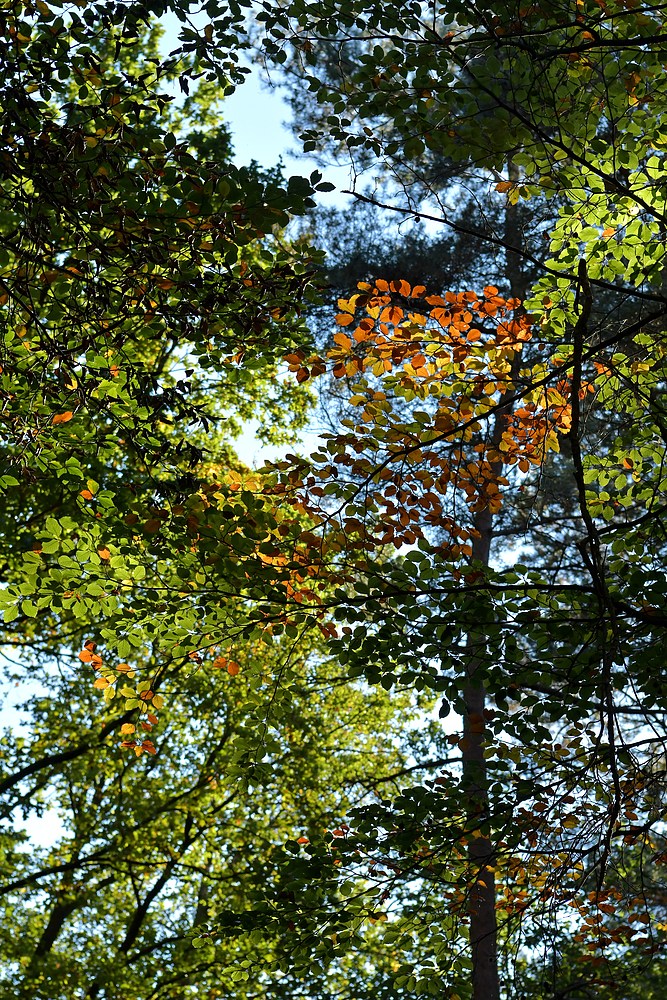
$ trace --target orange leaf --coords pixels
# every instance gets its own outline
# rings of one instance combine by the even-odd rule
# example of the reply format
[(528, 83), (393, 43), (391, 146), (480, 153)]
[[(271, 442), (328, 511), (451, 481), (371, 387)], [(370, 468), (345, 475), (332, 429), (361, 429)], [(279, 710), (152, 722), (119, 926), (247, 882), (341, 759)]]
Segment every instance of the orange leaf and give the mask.
[(602, 235), (603, 238), (608, 238), (616, 234), (616, 228), (612, 227), (608, 227), (603, 230)]
[(104, 677), (100, 677), (95, 680), (93, 686), (95, 688), (103, 690), (110, 686), (110, 681)]
[(412, 289), (409, 283), (403, 279), (402, 279), (391, 282), (391, 290), (405, 297), (410, 297)]
[(514, 186), (513, 182), (509, 181), (505, 181), (496, 183), (495, 190), (501, 193), (505, 193), (512, 189)]
[(107, 547), (101, 547), (97, 549), (98, 554), (102, 560), (108, 560), (111, 558), (111, 554)]
[(94, 495), (91, 491), (87, 489), (82, 489), (84, 490), (81, 490), (79, 495), (83, 498), (87, 500), (91, 500), (92, 499)]
[(120, 731), (121, 735), (130, 735), (135, 732), (135, 726), (130, 723), (126, 723), (121, 726)]
[(396, 325), (402, 321), (404, 317), (404, 312), (400, 307), (394, 306), (387, 306), (382, 312), (380, 316), (380, 321), (389, 323)]
[(72, 419), (74, 415), (72, 411), (66, 411), (60, 414), (55, 414), (52, 419), (52, 424), (57, 425), (65, 423)]
[(346, 313), (338, 313), (335, 318), (336, 323), (341, 326), (346, 326), (354, 322), (354, 316)]
[(352, 346), (352, 341), (350, 337), (343, 333), (336, 333), (333, 338), (335, 343), (342, 347), (345, 351), (349, 351)]
[(240, 665), (234, 661), (230, 661), (227, 665), (227, 672), (232, 676), (236, 676), (240, 671)]

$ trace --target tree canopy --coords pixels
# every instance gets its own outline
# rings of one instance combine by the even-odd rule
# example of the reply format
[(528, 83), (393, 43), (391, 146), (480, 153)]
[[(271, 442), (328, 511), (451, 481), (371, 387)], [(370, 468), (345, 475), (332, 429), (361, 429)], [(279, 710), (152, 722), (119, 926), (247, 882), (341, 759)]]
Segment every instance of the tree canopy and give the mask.
[[(530, 998), (661, 996), (666, 938), (665, 842), (665, 410), (665, 10), (633, 0), (581, 0), (544, 5), (265, 1), (257, 5), (209, 4), (5, 4), (0, 266), (3, 337), (2, 540), (4, 637), (8, 680), (26, 691), (27, 733), (4, 734), (3, 975), (15, 994), (40, 997), (158, 1000), (187, 996)], [(293, 88), (305, 150), (348, 155), (378, 171), (378, 186), (353, 191), (368, 220), (379, 209), (409, 223), (410, 270), (378, 274), (386, 243), (359, 240), (344, 218), (307, 222), (324, 182), (232, 165), (222, 97), (244, 77), (239, 54), (255, 46)], [(275, 443), (293, 442), (317, 396), (328, 408), (329, 431), (310, 457), (296, 444), (264, 469), (250, 469), (233, 453), (233, 434), (253, 415)], [(55, 811), (65, 831), (55, 844), (33, 849), (11, 818)], [(424, 224), (440, 226), (460, 250), (422, 261)], [(164, 55), (157, 20), (168, 13), (180, 23), (177, 47)], [(323, 228), (338, 257), (328, 272), (314, 240)]]

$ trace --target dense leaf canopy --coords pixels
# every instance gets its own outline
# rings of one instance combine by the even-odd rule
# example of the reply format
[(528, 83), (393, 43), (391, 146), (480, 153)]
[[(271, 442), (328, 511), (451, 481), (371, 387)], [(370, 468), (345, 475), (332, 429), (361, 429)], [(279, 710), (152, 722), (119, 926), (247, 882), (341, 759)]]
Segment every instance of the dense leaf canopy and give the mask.
[[(665, 564), (665, 132), (664, 8), (621, 0), (533, 5), (264, 1), (250, 32), (242, 4), (5, 4), (0, 266), (3, 336), (2, 531), (4, 648), (21, 661), (7, 671), (30, 695), (30, 734), (5, 737), (7, 817), (55, 809), (66, 829), (56, 844), (32, 852), (8, 824), (2, 835), (5, 920), (6, 983), (25, 996), (148, 999), (195, 995), (473, 998), (661, 995), (665, 942)], [(383, 276), (363, 256), (326, 338), (308, 328), (322, 256), (284, 229), (292, 217), (312, 210), (321, 175), (300, 179), (233, 166), (217, 99), (243, 77), (238, 55), (252, 40), (298, 86), (305, 149), (350, 153), (382, 174), (379, 188), (354, 192), (366, 207), (447, 230), (485, 252), (435, 269)], [(233, 455), (231, 439), (241, 420), (257, 414), (273, 440), (290, 439), (318, 390), (329, 399), (330, 431), (311, 457), (290, 454), (258, 472)], [(180, 24), (178, 46), (165, 57), (153, 19), (169, 12)]]

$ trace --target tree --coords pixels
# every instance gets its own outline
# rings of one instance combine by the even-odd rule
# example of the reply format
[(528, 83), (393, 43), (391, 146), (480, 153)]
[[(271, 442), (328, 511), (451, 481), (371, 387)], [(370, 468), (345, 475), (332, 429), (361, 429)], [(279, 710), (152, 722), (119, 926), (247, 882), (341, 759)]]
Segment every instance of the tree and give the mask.
[[(482, 225), (454, 221), (416, 160), (424, 150), (486, 173), (489, 185), (512, 202), (555, 194), (565, 202), (553, 231), (550, 255), (527, 307), (543, 315), (541, 336), (554, 346), (557, 374), (572, 375), (572, 427), (567, 458), (579, 507), (574, 520), (549, 504), (557, 526), (552, 543), (564, 554), (574, 588), (589, 579), (598, 607), (590, 611), (593, 633), (577, 632), (584, 645), (575, 650), (568, 635), (548, 636), (524, 649), (524, 657), (549, 648), (540, 675), (526, 682), (558, 697), (559, 664), (567, 664), (568, 697), (584, 661), (598, 662), (599, 687), (583, 683), (580, 705), (599, 699), (615, 782), (609, 797), (610, 824), (601, 838), (600, 870), (608, 865), (624, 793), (616, 757), (629, 732), (617, 722), (628, 708), (627, 691), (616, 701), (626, 663), (634, 687), (653, 686), (629, 649), (639, 636), (626, 634), (618, 616), (643, 615), (635, 600), (653, 577), (637, 569), (632, 514), (621, 528), (615, 512), (633, 508), (642, 532), (650, 521), (660, 534), (660, 487), (649, 473), (650, 486), (628, 486), (636, 458), (628, 453), (631, 424), (645, 444), (642, 478), (648, 457), (662, 455), (662, 415), (656, 408), (656, 392), (641, 386), (640, 368), (659, 384), (662, 354), (661, 323), (665, 308), (662, 280), (662, 222), (664, 82), (651, 42), (663, 36), (662, 12), (640, 5), (595, 3), (513, 11), (504, 5), (448, 8), (449, 24), (439, 22), (436, 8), (330, 4), (325, 9), (286, 3), (279, 15), (267, 3), (261, 17), (267, 32), (265, 50), (278, 62), (304, 66), (303, 72), (326, 114), (303, 135), (311, 148), (327, 139), (379, 158), (400, 179), (410, 169), (419, 181), (415, 195), (399, 186), (391, 207), (404, 216), (441, 220), (457, 232), (482, 233)], [(586, 432), (594, 422), (579, 395), (589, 362), (597, 362), (596, 401), (610, 411), (611, 441), (592, 431), (591, 468), (585, 470)], [(540, 265), (529, 248), (490, 232), (487, 241)], [(324, 50), (339, 54), (335, 71), (322, 78), (311, 70)], [(609, 398), (621, 385), (630, 420)], [(605, 295), (617, 298), (605, 315), (599, 307)], [(638, 776), (646, 767), (656, 779), (648, 761), (634, 761)], [(502, 649), (485, 649), (485, 660), (502, 655)], [(598, 480), (592, 455), (597, 453), (602, 480)], [(578, 551), (568, 544), (569, 536), (580, 537)], [(534, 720), (555, 708), (542, 704)], [(569, 621), (584, 613), (576, 602)], [(635, 303), (631, 319), (622, 305)], [(612, 478), (617, 495), (605, 489)]]
[[(58, 815), (63, 830), (52, 845), (37, 847), (21, 831), (4, 831), (0, 896), (6, 933), (1, 942), (3, 984), (13, 995), (31, 997), (177, 998), (192, 988), (217, 997), (230, 990), (252, 997), (256, 978), (262, 979), (262, 954), (251, 938), (276, 919), (270, 907), (253, 912), (264, 883), (272, 878), (271, 852), (286, 839), (318, 833), (365, 792), (368, 756), (374, 760), (374, 777), (388, 780), (405, 765), (398, 711), (384, 691), (369, 694), (350, 690), (335, 663), (315, 657), (310, 636), (307, 643), (243, 644), (238, 662), (212, 654), (171, 678), (166, 706), (161, 712), (157, 752), (136, 756), (119, 749), (118, 718), (112, 714), (100, 730), (99, 693), (81, 678), (77, 660), (62, 650), (55, 678), (52, 663), (28, 653), (12, 674), (22, 686), (40, 684), (21, 736), (6, 732), (3, 741), (3, 814), (8, 820), (17, 809), (28, 819), (47, 807)], [(264, 725), (269, 763), (252, 775), (250, 789), (239, 778), (239, 762)], [(222, 946), (204, 936), (212, 914), (226, 922), (227, 935)], [(147, 724), (122, 722), (120, 738), (129, 740)], [(265, 981), (265, 992), (281, 997), (281, 984)], [(341, 754), (339, 732), (350, 731)], [(410, 711), (408, 695), (401, 708)]]
[[(558, 446), (558, 431), (570, 441), (569, 474), (580, 482), (582, 465), (571, 433), (588, 396), (600, 393), (615, 413), (614, 382), (599, 360), (605, 344), (590, 352), (590, 381), (570, 379), (562, 359), (518, 369), (512, 360), (533, 335), (529, 317), (504, 318), (508, 305), (492, 286), (482, 295), (426, 296), (423, 288), (379, 282), (342, 303), (341, 326), (327, 358), (288, 357), (299, 378), (320, 374), (326, 366), (349, 384), (361, 416), (327, 441), (320, 453), (285, 470), (284, 488), (298, 509), (306, 509), (321, 527), (321, 573), (328, 558), (341, 584), (335, 601), (343, 635), (332, 643), (351, 674), (375, 683), (442, 689), (466, 721), (462, 737), (454, 737), (465, 770), (458, 779), (456, 757), (435, 783), (404, 789), (397, 798), (357, 810), (343, 846), (329, 840), (313, 851), (344, 850), (355, 907), (345, 906), (340, 919), (357, 930), (377, 896), (386, 904), (387, 941), (404, 954), (395, 987), (419, 994), (440, 990), (443, 976), (450, 989), (465, 993), (466, 964), (454, 961), (471, 910), (479, 910), (475, 886), (490, 861), (498, 879), (503, 944), (513, 949), (521, 927), (529, 936), (573, 908), (580, 921), (574, 939), (588, 949), (579, 957), (597, 971), (582, 973), (584, 983), (605, 982), (605, 963), (620, 959), (632, 942), (639, 962), (659, 947), (662, 923), (659, 906), (646, 909), (634, 853), (642, 865), (661, 864), (663, 833), (655, 803), (663, 777), (656, 769), (664, 707), (658, 699), (648, 712), (644, 701), (654, 682), (642, 663), (657, 650), (660, 625), (621, 589), (634, 553), (616, 543), (608, 581), (616, 638), (623, 656), (607, 679), (604, 655), (608, 623), (580, 568), (519, 566), (494, 572), (474, 555), (482, 534), (476, 511), (495, 511), (517, 491), (540, 489), (525, 473), (543, 467), (545, 450)], [(444, 923), (436, 940), (418, 945), (421, 910), (406, 903), (406, 882), (434, 884), (432, 912)], [(470, 666), (480, 673), (495, 702), (492, 711), (470, 712)], [(564, 507), (555, 522), (560, 535), (571, 518), (572, 548), (588, 516)], [(603, 532), (644, 533), (647, 519), (634, 512)], [(484, 792), (470, 752), (484, 732)], [(635, 459), (628, 457), (624, 482), (638, 507), (654, 496), (628, 486)], [(315, 936), (332, 929), (332, 895), (327, 895)], [(593, 435), (586, 476), (592, 482), (600, 452)], [(645, 376), (660, 379), (659, 341)], [(488, 431), (489, 415), (506, 418), (500, 437)], [(387, 558), (386, 546), (415, 546), (405, 557)], [(597, 720), (609, 712), (613, 729), (606, 740)], [(658, 728), (657, 738), (638, 730), (648, 724)], [(639, 929), (652, 922), (653, 940)], [(470, 842), (479, 849), (465, 862)], [(616, 446), (625, 449), (622, 426)], [(287, 861), (288, 878), (299, 875)], [(594, 511), (602, 501), (589, 496)]]
[[(275, 380), (281, 355), (310, 339), (299, 314), (309, 296), (318, 256), (281, 234), (290, 215), (306, 208), (315, 183), (233, 168), (214, 97), (214, 79), (196, 82), (202, 66), (223, 80), (234, 68), (236, 37), (217, 49), (224, 18), (199, 34), (185, 25), (182, 48), (161, 60), (156, 29), (141, 26), (148, 8), (96, 4), (67, 15), (47, 4), (7, 9), (4, 54), (8, 103), (2, 225), (4, 380), (3, 492), (4, 644), (21, 658), (11, 678), (31, 695), (30, 736), (4, 735), (2, 784), (8, 825), (19, 809), (27, 819), (46, 808), (56, 809), (65, 831), (52, 847), (28, 850), (21, 831), (2, 830), (5, 928), (2, 944), (5, 985), (20, 996), (179, 997), (189, 988), (252, 990), (252, 977), (266, 957), (242, 937), (256, 919), (284, 927), (267, 906), (257, 918), (251, 908), (271, 876), (270, 851), (287, 836), (320, 829), (366, 790), (365, 759), (374, 759), (374, 780), (391, 782), (420, 738), (397, 741), (396, 712), (411, 710), (408, 701), (390, 707), (386, 696), (343, 690), (335, 666), (323, 664), (322, 641), (299, 642), (290, 623), (282, 640), (286, 588), (299, 580), (300, 563), (283, 565), (272, 538), (282, 529), (229, 445), (239, 421), (258, 411), (274, 441), (302, 424), (307, 394)], [(231, 943), (216, 951), (202, 931), (210, 909), (226, 909)], [(268, 626), (249, 628), (245, 608), (259, 597), (284, 605)], [(187, 98), (177, 103), (169, 91), (177, 78)], [(340, 755), (336, 735), (355, 726)], [(288, 990), (290, 979), (266, 989)], [(187, 6), (172, 7), (184, 19)]]
[[(190, 552), (196, 513), (178, 501), (199, 505), (198, 485), (230, 465), (226, 445), (207, 450), (211, 425), (231, 431), (259, 407), (274, 430), (303, 420), (305, 400), (275, 387), (276, 363), (285, 347), (308, 336), (296, 317), (312, 283), (313, 259), (306, 247), (291, 247), (279, 234), (290, 215), (310, 204), (311, 184), (232, 167), (228, 140), (211, 99), (211, 83), (238, 79), (234, 33), (217, 49), (218, 33), (231, 27), (224, 19), (199, 34), (184, 26), (183, 45), (164, 60), (158, 56), (156, 28), (143, 28), (153, 11), (136, 4), (130, 10), (100, 3), (62, 16), (55, 8), (18, 4), (5, 10), (4, 59), (7, 100), (1, 246), (2, 260), (4, 436), (3, 465), (5, 588), (2, 593), (8, 642), (36, 637), (49, 649), (78, 634), (78, 624), (123, 619), (129, 580), (145, 589), (146, 570), (132, 554), (146, 549), (166, 518), (182, 518), (170, 556), (175, 580), (187, 580), (187, 568), (178, 576), (174, 551)], [(180, 107), (161, 89), (178, 79), (184, 92), (199, 87)], [(161, 586), (143, 590), (151, 617)], [(188, 5), (170, 8), (186, 23)], [(113, 546), (126, 547), (128, 564)], [(209, 79), (196, 83), (203, 68)]]
[[(300, 74), (329, 117), (304, 132), (306, 147), (326, 143), (361, 150), (400, 177), (407, 168), (413, 172), (417, 202), (406, 187), (397, 187), (392, 209), (409, 217), (429, 217), (447, 225), (451, 214), (445, 202), (438, 204), (438, 186), (428, 183), (428, 167), (419, 168), (424, 149), (483, 179), (512, 202), (556, 197), (564, 199), (540, 291), (553, 296), (553, 332), (562, 333), (562, 304), (571, 309), (577, 284), (577, 260), (583, 251), (592, 287), (659, 306), (662, 242), (660, 234), (662, 120), (664, 95), (659, 58), (649, 48), (649, 40), (662, 37), (661, 9), (591, 1), (581, 5), (516, 11), (506, 5), (453, 5), (445, 12), (429, 6), (380, 7), (362, 2), (315, 9), (298, 1), (274, 7), (267, 1), (261, 14), (266, 56)], [(455, 231), (482, 233), (487, 244), (504, 247), (502, 234), (484, 231), (485, 200), (479, 198), (477, 220), (453, 221)], [(321, 53), (335, 48), (340, 57), (335, 71), (327, 72), (323, 82), (313, 70)], [(513, 247), (527, 261), (534, 255), (532, 246)], [(500, 177), (512, 165), (519, 170), (517, 177)]]
[[(264, 5), (268, 53), (278, 59), (292, 37), (308, 60), (311, 35), (356, 48), (345, 91), (310, 79), (330, 113), (334, 141), (363, 146), (372, 155), (419, 161), (423, 148), (485, 174), (499, 205), (555, 191), (563, 201), (546, 264), (507, 229), (500, 235), (454, 219), (455, 229), (499, 247), (507, 264), (523, 258), (543, 271), (523, 305), (491, 277), (483, 292), (430, 290), (374, 280), (341, 302), (340, 327), (329, 351), (313, 352), (291, 318), (301, 309), (312, 266), (300, 251), (269, 237), (270, 222), (304, 206), (311, 184), (295, 182), (285, 190), (243, 176), (231, 195), (200, 138), (152, 149), (160, 96), (143, 98), (121, 127), (113, 112), (141, 86), (140, 74), (103, 88), (87, 113), (88, 94), (62, 97), (53, 127), (57, 169), (50, 185), (62, 200), (46, 221), (68, 232), (82, 189), (90, 199), (69, 245), (39, 238), (40, 270), (20, 259), (6, 285), (12, 334), (5, 389), (16, 430), (8, 446), (7, 513), (28, 509), (19, 538), (33, 535), (24, 555), (7, 545), (7, 587), (1, 593), (9, 641), (29, 642), (46, 651), (76, 644), (112, 730), (124, 731), (125, 759), (147, 762), (161, 753), (154, 733), (163, 693), (198, 658), (238, 663), (238, 646), (326, 639), (356, 691), (398, 685), (446, 699), (463, 718), (466, 731), (453, 734), (448, 762), (415, 752), (415, 769), (436, 767), (437, 778), (374, 789), (328, 834), (312, 831), (269, 855), (272, 874), (248, 907), (257, 920), (270, 909), (274, 919), (238, 934), (226, 915), (197, 939), (205, 945), (231, 936), (256, 949), (268, 971), (314, 977), (318, 990), (327, 975), (371, 994), (497, 996), (493, 926), (475, 930), (473, 917), (495, 909), (503, 981), (534, 956), (520, 952), (542, 932), (571, 927), (585, 987), (603, 985), (630, 952), (638, 961), (661, 948), (660, 867), (664, 864), (662, 736), (666, 706), (658, 678), (664, 629), (662, 119), (665, 87), (659, 58), (647, 47), (662, 36), (661, 11), (611, 3), (512, 12), (505, 5), (452, 8), (451, 23), (423, 19), (424, 8), (361, 4)], [(185, 442), (182, 422), (221, 417), (213, 387), (262, 394), (278, 357), (284, 353), (300, 385), (328, 372), (347, 386), (362, 414), (331, 436), (313, 461), (287, 457), (272, 481), (240, 467), (205, 425)], [(90, 169), (61, 184), (75, 158), (65, 140), (82, 138), (86, 149), (104, 148), (98, 117), (112, 128), (112, 216), (129, 202), (131, 230), (107, 222), (96, 230), (100, 180)], [(488, 560), (490, 531), (503, 531), (502, 509), (541, 507), (539, 545), (511, 567)], [(260, 783), (270, 771), (275, 746), (264, 726), (239, 740), (234, 777)], [(183, 58), (189, 53), (206, 74), (221, 69), (216, 33), (232, 28), (213, 15), (210, 31), (185, 28)], [(69, 266), (86, 273), (74, 251), (80, 244), (101, 264), (66, 310), (57, 290)], [(63, 330), (72, 343), (63, 387), (51, 376), (50, 331)], [(419, 200), (391, 206), (408, 218), (444, 215), (419, 189)], [(35, 34), (46, 49), (87, 29), (54, 24)], [(542, 476), (548, 451), (568, 488), (546, 494)], [(11, 152), (11, 184), (26, 197), (34, 179)], [(161, 252), (138, 286), (134, 224), (143, 266), (156, 245)], [(21, 60), (33, 21), (8, 33)], [(99, 5), (113, 38), (125, 13)], [(180, 334), (166, 360), (160, 347), (174, 323)], [(220, 249), (209, 238), (225, 221), (231, 229)], [(256, 192), (261, 225), (249, 208), (246, 180)], [(33, 200), (24, 200), (22, 227), (29, 233)], [(107, 241), (120, 256), (120, 266), (105, 259)], [(657, 873), (647, 907), (646, 871)], [(551, 543), (559, 558), (542, 561), (541, 551)], [(78, 116), (97, 115), (93, 135)], [(266, 709), (266, 689), (248, 695)], [(58, 115), (73, 115), (75, 137)], [(23, 477), (29, 458), (40, 478)]]

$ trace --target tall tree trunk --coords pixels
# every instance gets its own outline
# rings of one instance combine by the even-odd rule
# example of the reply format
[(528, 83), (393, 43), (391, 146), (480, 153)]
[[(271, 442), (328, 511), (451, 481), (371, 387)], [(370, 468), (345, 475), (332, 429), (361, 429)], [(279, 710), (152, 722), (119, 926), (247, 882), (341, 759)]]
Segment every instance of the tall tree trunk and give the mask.
[[(495, 902), (494, 845), (488, 836), (479, 836), (471, 839), (468, 850), (473, 866), (474, 884), (468, 895), (469, 930), (472, 962), (473, 1000), (500, 1000), (497, 945), (497, 928)], [(487, 771), (484, 758), (484, 713), (486, 697), (483, 684), (478, 675), (483, 662), (479, 652), (475, 650), (467, 661), (464, 694), (465, 710), (462, 748), (464, 785), (468, 798), (467, 807), (469, 826), (474, 831), (488, 817)], [(485, 565), (489, 564), (493, 517), (486, 509), (477, 515), (474, 524), (477, 535), (473, 543), (472, 559)], [(469, 637), (471, 649), (476, 650), (485, 637), (473, 633)]]
[[(472, 1000), (500, 1000), (500, 982), (498, 962), (495, 875), (496, 852), (492, 838), (486, 835), (471, 837), (468, 850), (473, 867), (474, 883), (468, 895), (469, 930), (472, 964)], [(482, 651), (486, 637), (483, 633), (471, 631), (469, 635), (470, 655), (467, 662), (464, 689), (465, 710), (462, 749), (464, 787), (468, 796), (467, 808), (469, 827), (473, 832), (489, 818), (488, 775), (484, 757), (486, 693), (481, 675), (484, 663)], [(476, 514), (473, 521), (475, 535), (472, 546), (472, 560), (487, 567), (490, 561), (493, 532), (493, 514), (486, 508)], [(520, 256), (508, 249), (506, 253), (505, 274), (512, 297), (523, 299), (526, 293), (527, 279)], [(508, 203), (505, 216), (504, 239), (506, 247), (519, 247), (521, 239), (519, 208)], [(499, 444), (512, 408), (509, 404), (496, 410), (491, 430), (491, 444)], [(510, 162), (508, 172), (509, 180), (518, 181), (518, 169)], [(498, 461), (492, 471), (493, 478), (502, 475), (502, 462)], [(513, 366), (512, 377), (519, 372), (518, 356)]]

